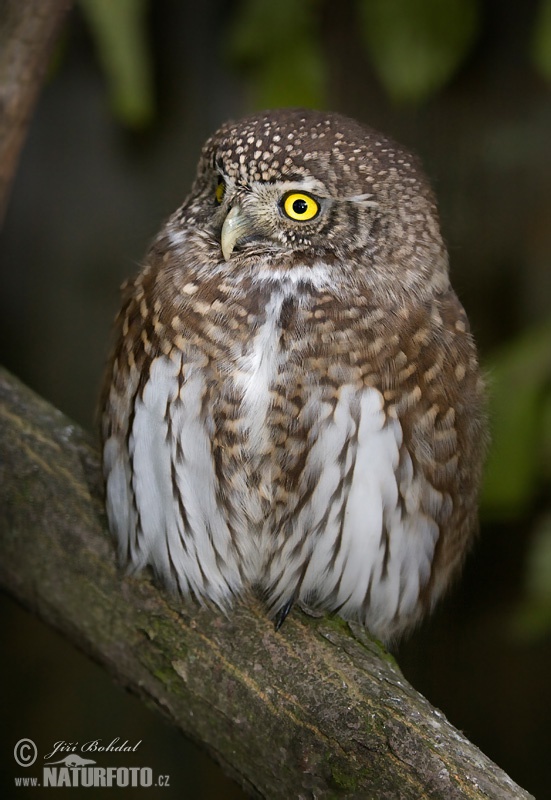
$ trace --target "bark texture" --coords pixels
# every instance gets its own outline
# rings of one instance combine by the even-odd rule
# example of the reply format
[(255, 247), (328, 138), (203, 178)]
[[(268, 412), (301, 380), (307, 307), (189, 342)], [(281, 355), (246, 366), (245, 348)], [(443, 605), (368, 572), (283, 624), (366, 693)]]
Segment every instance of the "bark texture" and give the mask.
[(98, 453), (89, 436), (11, 376), (0, 369), (0, 584), (42, 619), (60, 631), (194, 740), (202, 744), (252, 796), (272, 798), (442, 798), (492, 798), (506, 800), (530, 797), (456, 729), (407, 683), (393, 659), (377, 642), (336, 618), (315, 618), (294, 610), (278, 634), (255, 601), (239, 606), (229, 616), (183, 604), (158, 590), (147, 576), (122, 577), (116, 569), (114, 551), (105, 527)]
[(0, 225), (4, 217), (9, 191), (15, 172), (19, 154), (22, 147), (33, 110), (49, 61), (52, 49), (65, 14), (72, 4), (71, 0), (0, 0)]

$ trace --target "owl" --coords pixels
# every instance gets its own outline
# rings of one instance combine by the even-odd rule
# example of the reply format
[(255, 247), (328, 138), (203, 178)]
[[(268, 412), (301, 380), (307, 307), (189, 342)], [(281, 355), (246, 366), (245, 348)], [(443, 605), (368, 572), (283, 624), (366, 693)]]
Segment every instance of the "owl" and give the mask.
[(191, 192), (155, 238), (139, 275), (125, 286), (102, 403), (103, 462), (108, 519), (122, 561), (135, 571), (149, 564), (163, 584), (184, 596), (227, 611), (236, 599), (258, 594), (278, 628), (295, 603), (317, 606), (361, 623), (381, 640), (391, 641), (413, 627), (434, 605), (459, 570), (476, 528), (477, 499), (486, 440), (483, 384), (466, 315), (449, 283), (448, 264), (433, 194), (415, 158), (386, 137), (342, 115), (287, 109), (262, 113), (224, 125), (204, 144)]

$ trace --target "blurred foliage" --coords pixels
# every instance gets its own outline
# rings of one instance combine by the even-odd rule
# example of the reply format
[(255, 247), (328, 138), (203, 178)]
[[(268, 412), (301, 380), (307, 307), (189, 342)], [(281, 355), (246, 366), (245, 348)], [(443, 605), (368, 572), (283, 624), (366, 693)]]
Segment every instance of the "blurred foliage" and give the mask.
[(358, 0), (363, 35), (375, 69), (386, 91), (395, 102), (407, 102), (418, 103), (428, 98), (448, 82), (470, 49), (478, 33), (477, 0), (370, 0)]
[(514, 613), (511, 622), (511, 630), (514, 637), (521, 641), (529, 643), (541, 638), (551, 632), (551, 514), (547, 514), (540, 521), (534, 533), (528, 555), (525, 571), (525, 577), (524, 596)]
[[(417, 104), (432, 97), (452, 79), (474, 45), (481, 28), (480, 0), (356, 0), (359, 30), (374, 69), (392, 102)], [(322, 0), (242, 0), (236, 6), (227, 34), (226, 57), (233, 67), (245, 74), (250, 90), (250, 105), (254, 108), (298, 105), (324, 107), (326, 92), (326, 72), (321, 39)], [(140, 127), (151, 121), (154, 111), (152, 67), (147, 39), (147, 16), (151, 0), (78, 0), (90, 27), (105, 74), (114, 114), (126, 125)], [(551, 0), (541, 0), (533, 35), (532, 50), (533, 63), (544, 77), (551, 80)]]
[(489, 363), (490, 402), (490, 417), (492, 428), (492, 446), (486, 469), (482, 500), (483, 513), (488, 517), (504, 519), (520, 516), (533, 500), (535, 491), (551, 481), (551, 375), (551, 322), (547, 322), (510, 343)]
[[(511, 625), (512, 635), (519, 641), (529, 644), (551, 633), (551, 514), (548, 509), (551, 493), (551, 320), (517, 338), (505, 347), (488, 366), (490, 389), (490, 417), (492, 429), (492, 445), (487, 465), (481, 501), (483, 517), (495, 520), (517, 520), (527, 527), (526, 534), (531, 536), (525, 567), (523, 596), (513, 614)], [(536, 496), (540, 492), (547, 497), (547, 511), (538, 517), (533, 532), (529, 521), (536, 507)]]
[(252, 97), (252, 106), (256, 108), (290, 106), (323, 106), (324, 100), (325, 72), (318, 29), (318, 0), (279, 0), (275, 3), (270, 0), (241, 0), (229, 34), (228, 55), (231, 62), (247, 75)]
[(533, 59), (536, 66), (541, 73), (547, 80), (551, 80), (551, 0), (542, 0), (540, 5), (539, 14), (536, 23), (533, 42)]
[(90, 28), (106, 78), (110, 100), (114, 114), (123, 124), (136, 128), (145, 126), (153, 119), (154, 111), (152, 66), (147, 38), (147, 24), (148, 0), (79, 0), (81, 8)]

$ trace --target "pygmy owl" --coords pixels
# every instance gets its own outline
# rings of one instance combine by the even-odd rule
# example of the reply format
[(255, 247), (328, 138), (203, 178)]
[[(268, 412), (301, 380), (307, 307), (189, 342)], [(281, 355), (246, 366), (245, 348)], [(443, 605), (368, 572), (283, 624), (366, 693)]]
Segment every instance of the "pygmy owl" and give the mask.
[(363, 623), (374, 634), (387, 641), (409, 629), (433, 606), (460, 567), (476, 526), (477, 500), (485, 438), (483, 387), (466, 315), (449, 283), (447, 254), (441, 236), (434, 198), (415, 158), (386, 137), (344, 116), (301, 110), (279, 110), (223, 125), (204, 145), (191, 193), (154, 240), (140, 275), (126, 285), (103, 400), (102, 432), (108, 518), (122, 560), (136, 570), (149, 564), (164, 583), (182, 594), (224, 608), (253, 589), (260, 594), (279, 625), (296, 601), (317, 605)]

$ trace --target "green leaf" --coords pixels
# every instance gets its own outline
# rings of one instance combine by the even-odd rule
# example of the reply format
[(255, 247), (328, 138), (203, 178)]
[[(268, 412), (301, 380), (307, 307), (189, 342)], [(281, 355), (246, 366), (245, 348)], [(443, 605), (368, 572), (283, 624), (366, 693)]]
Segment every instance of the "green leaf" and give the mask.
[(536, 21), (535, 30), (532, 48), (532, 56), (537, 68), (546, 80), (551, 80), (551, 0), (541, 0), (538, 17)]
[(317, 27), (317, 0), (245, 0), (240, 4), (238, 14), (229, 33), (228, 46), (228, 56), (248, 77), (251, 90), (251, 105), (256, 108), (291, 106), (322, 106), (324, 97), (325, 71), (319, 43)]
[(453, 75), (471, 47), (477, 34), (478, 20), (476, 0), (358, 0), (363, 35), (376, 70), (387, 92), (395, 102), (419, 103), (437, 92)]
[(551, 380), (551, 322), (547, 322), (511, 344), (489, 365), (490, 389), (490, 417), (492, 429), (492, 447), (486, 469), (482, 497), (482, 510), (485, 515), (498, 518), (518, 517), (527, 507), (540, 480), (545, 479), (544, 460), (551, 450), (551, 443), (545, 437), (551, 435), (547, 418)]
[(97, 47), (98, 55), (106, 75), (110, 100), (114, 113), (123, 123), (132, 127), (143, 127), (151, 121), (154, 111), (152, 71), (150, 55), (146, 33), (147, 0), (80, 0), (80, 5), (89, 25)]

